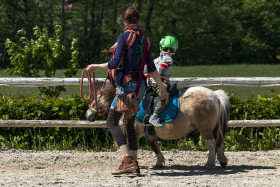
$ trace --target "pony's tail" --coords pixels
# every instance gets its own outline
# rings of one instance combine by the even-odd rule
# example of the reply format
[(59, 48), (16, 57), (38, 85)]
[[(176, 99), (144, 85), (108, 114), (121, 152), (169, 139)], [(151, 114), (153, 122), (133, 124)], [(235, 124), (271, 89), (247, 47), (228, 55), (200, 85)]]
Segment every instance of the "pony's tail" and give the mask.
[(219, 104), (219, 120), (218, 118), (216, 129), (215, 127), (216, 132), (214, 132), (214, 136), (216, 140), (216, 146), (219, 147), (223, 144), (225, 134), (227, 130), (228, 123), (230, 116), (230, 103), (229, 98), (225, 93), (223, 90), (216, 90), (215, 92), (214, 90), (214, 95), (218, 98)]

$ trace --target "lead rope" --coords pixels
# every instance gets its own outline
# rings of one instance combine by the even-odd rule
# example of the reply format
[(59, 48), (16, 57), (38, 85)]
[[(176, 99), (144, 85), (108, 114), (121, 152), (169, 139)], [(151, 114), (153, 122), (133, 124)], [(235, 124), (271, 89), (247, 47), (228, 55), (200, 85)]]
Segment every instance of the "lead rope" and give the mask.
[[(80, 87), (80, 95), (83, 100), (88, 101), (92, 98), (93, 98), (93, 102), (92, 102), (91, 106), (94, 105), (95, 105), (95, 108), (97, 112), (98, 110), (97, 93), (96, 89), (95, 78), (95, 73), (92, 73), (92, 77), (93, 81), (91, 79), (91, 73), (87, 72), (85, 67), (85, 69), (82, 70), (82, 73)], [(89, 94), (88, 98), (84, 98), (83, 93), (83, 82), (84, 74), (85, 72), (88, 80), (89, 86)]]

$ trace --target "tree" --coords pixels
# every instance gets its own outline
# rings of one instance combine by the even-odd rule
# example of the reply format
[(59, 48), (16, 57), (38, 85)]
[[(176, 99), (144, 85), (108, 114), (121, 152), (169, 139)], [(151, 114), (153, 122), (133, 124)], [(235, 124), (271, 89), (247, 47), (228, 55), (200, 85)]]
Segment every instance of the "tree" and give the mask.
[[(57, 65), (61, 62), (65, 55), (65, 47), (62, 42), (62, 27), (56, 24), (55, 29), (55, 33), (54, 37), (50, 37), (47, 29), (40, 30), (38, 27), (34, 27), (34, 38), (29, 40), (26, 36), (26, 30), (19, 30), (17, 35), (21, 36), (20, 39), (19, 44), (13, 42), (9, 39), (6, 40), (5, 45), (11, 61), (11, 67), (7, 69), (8, 74), (15, 75), (22, 77), (40, 77), (40, 73), (39, 70), (44, 70), (44, 75), (47, 77), (54, 77)], [(66, 71), (64, 76), (71, 77), (77, 73), (78, 64), (77, 57), (78, 53), (77, 44), (77, 40), (73, 39), (71, 48), (72, 52), (72, 59), (68, 62)], [(47, 95), (53, 97), (58, 97), (61, 91), (65, 90), (63, 86), (58, 86), (54, 87), (49, 87), (47, 88), (43, 87), (39, 89), (39, 92)]]
[[(162, 37), (166, 35), (174, 35), (179, 41), (179, 47), (174, 58), (175, 64), (186, 65), (211, 64), (263, 63), (275, 63), (280, 61), (276, 57), (280, 55), (279, 41), (280, 37), (280, 2), (276, 1), (260, 0), (202, 0), (198, 1), (184, 0), (80, 0), (63, 0), (59, 1), (55, 0), (44, 1), (36, 0), (0, 0), (0, 51), (4, 56), (0, 56), (0, 60), (6, 61), (0, 63), (1, 67), (7, 67), (10, 61), (5, 58), (5, 53), (4, 45), (6, 37), (15, 42), (17, 30), (25, 29), (27, 38), (31, 37), (33, 27), (46, 28), (51, 36), (54, 32), (54, 26), (61, 23), (63, 30), (63, 43), (66, 48), (70, 48), (73, 37), (79, 39), (78, 46), (80, 50), (79, 57), (80, 66), (84, 67), (91, 63), (102, 63), (109, 60), (108, 48), (116, 42), (123, 28), (123, 14), (127, 7), (132, 6), (136, 7), (140, 11), (142, 26), (150, 38), (154, 56), (159, 55), (159, 42)], [(56, 68), (65, 68), (72, 53), (67, 52), (61, 62)], [(64, 9), (64, 5), (68, 3), (72, 3), (73, 7)]]

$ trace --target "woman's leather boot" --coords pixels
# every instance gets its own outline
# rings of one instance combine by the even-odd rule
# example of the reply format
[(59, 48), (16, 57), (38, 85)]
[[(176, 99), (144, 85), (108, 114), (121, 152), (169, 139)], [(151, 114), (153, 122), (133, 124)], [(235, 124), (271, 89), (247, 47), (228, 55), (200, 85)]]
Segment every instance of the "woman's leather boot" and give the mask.
[(116, 170), (110, 173), (113, 175), (124, 174), (131, 174), (132, 169), (133, 170), (137, 170), (138, 169), (137, 164), (133, 159), (133, 157), (127, 156), (125, 156), (123, 161), (120, 167)]

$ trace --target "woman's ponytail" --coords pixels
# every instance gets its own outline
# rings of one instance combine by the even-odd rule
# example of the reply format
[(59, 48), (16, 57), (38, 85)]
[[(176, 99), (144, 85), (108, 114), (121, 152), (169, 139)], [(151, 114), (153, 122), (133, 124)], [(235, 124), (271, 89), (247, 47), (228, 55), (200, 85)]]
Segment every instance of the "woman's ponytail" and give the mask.
[(140, 15), (137, 10), (134, 7), (130, 7), (125, 11), (124, 16), (124, 21), (128, 24), (138, 24), (140, 20)]

